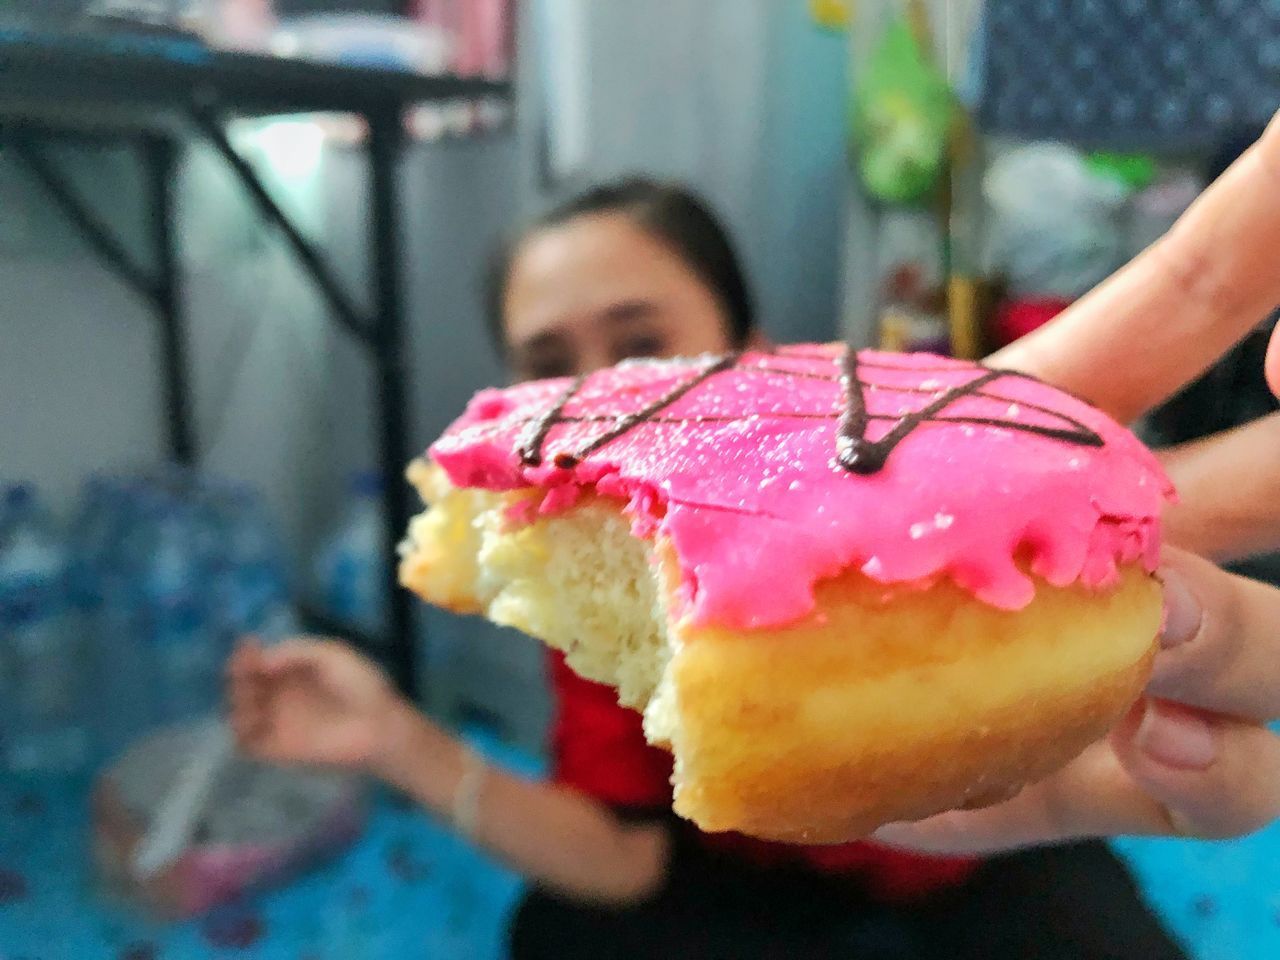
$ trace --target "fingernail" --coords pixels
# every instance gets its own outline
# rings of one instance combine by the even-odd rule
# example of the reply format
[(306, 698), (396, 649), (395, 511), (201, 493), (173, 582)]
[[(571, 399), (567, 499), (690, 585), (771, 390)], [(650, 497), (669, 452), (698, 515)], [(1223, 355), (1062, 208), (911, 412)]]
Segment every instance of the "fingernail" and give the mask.
[(1134, 743), (1139, 749), (1166, 766), (1189, 770), (1205, 770), (1214, 763), (1218, 754), (1217, 736), (1211, 724), (1200, 713), (1154, 700), (1149, 702), (1142, 720), (1134, 736)]
[(1198, 600), (1187, 585), (1181, 574), (1169, 568), (1164, 568), (1157, 575), (1163, 586), (1164, 600), (1164, 619), (1161, 632), (1161, 646), (1165, 649), (1174, 648), (1192, 639), (1200, 632), (1203, 616), (1203, 610)]

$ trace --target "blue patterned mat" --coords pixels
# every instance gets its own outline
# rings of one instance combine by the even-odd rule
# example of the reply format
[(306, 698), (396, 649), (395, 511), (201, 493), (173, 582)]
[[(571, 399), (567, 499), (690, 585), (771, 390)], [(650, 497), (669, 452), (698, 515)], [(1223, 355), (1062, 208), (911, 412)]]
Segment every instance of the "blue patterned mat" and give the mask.
[[(261, 960), (500, 960), (505, 922), (521, 890), (518, 878), (487, 860), (425, 816), (381, 800), (360, 843), (346, 855), (288, 887), (195, 922), (160, 929), (98, 900), (91, 889), (86, 855), (84, 783), (0, 783), (0, 960), (190, 960), (214, 958)], [(1125, 839), (1116, 846), (1133, 865), (1150, 900), (1200, 960), (1274, 960), (1280, 956), (1280, 824), (1253, 838), (1222, 844)], [(531, 773), (537, 765), (506, 753), (500, 759)]]

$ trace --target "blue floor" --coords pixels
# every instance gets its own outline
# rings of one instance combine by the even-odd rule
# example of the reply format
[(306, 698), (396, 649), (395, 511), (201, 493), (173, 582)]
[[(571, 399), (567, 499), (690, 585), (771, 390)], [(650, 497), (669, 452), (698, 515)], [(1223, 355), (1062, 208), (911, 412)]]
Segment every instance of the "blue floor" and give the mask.
[[(85, 853), (84, 785), (0, 782), (0, 960), (185, 960), (205, 957), (262, 960), (499, 960), (505, 921), (520, 892), (519, 879), (481, 857), (424, 815), (381, 800), (360, 843), (343, 857), (286, 888), (198, 922), (159, 928), (99, 901), (91, 889)], [(1276, 960), (1280, 955), (1280, 824), (1253, 838), (1223, 844), (1126, 840), (1116, 845), (1133, 865), (1151, 901), (1199, 960)], [(504, 754), (499, 759), (533, 771), (532, 763)]]
[[(380, 797), (361, 841), (343, 856), (285, 888), (195, 922), (160, 927), (103, 901), (92, 888), (87, 854), (85, 783), (0, 782), (0, 960), (189, 960), (226, 957), (243, 960), (495, 960), (502, 957), (505, 921), (520, 892), (520, 879), (486, 859), (423, 814)], [(500, 761), (535, 774), (535, 764), (492, 747)]]
[(1277, 960), (1280, 956), (1280, 823), (1248, 839), (1217, 843), (1168, 840), (1121, 840), (1114, 845), (1132, 866), (1147, 897), (1171, 929), (1191, 949), (1197, 960)]

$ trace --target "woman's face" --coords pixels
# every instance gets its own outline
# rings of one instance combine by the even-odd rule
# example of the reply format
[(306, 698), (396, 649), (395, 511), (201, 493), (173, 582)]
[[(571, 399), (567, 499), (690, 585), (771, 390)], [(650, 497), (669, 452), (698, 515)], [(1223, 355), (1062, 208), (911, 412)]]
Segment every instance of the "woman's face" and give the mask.
[(713, 294), (679, 257), (621, 213), (586, 215), (533, 234), (520, 245), (511, 263), (503, 306), (504, 332), (515, 377), (529, 379), (582, 374), (637, 356), (665, 357), (729, 351), (725, 313)]

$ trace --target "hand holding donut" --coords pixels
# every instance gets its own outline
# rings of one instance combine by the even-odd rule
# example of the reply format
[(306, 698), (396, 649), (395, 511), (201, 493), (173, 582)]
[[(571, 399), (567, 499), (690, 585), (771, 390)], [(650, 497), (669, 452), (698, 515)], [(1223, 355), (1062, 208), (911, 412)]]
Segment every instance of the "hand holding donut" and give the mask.
[[(1106, 741), (1093, 745), (1070, 765), (1003, 804), (980, 810), (948, 812), (920, 822), (883, 827), (876, 837), (896, 846), (931, 852), (988, 852), (1087, 836), (1161, 834), (1216, 838), (1248, 834), (1280, 817), (1280, 737), (1266, 728), (1280, 713), (1280, 590), (1223, 571), (1179, 546), (1227, 560), (1280, 545), (1280, 415), (1275, 415), (1171, 452), (1163, 459), (1184, 500), (1169, 513), (1163, 567), (1167, 623), (1146, 695)], [(1280, 272), (1274, 264), (1280, 245), (1280, 116), (1260, 141), (1192, 207), (1167, 236), (1053, 323), (998, 355), (992, 362), (1029, 372), (1087, 397), (1116, 417), (1131, 420), (1192, 380), (1280, 303)], [(1280, 336), (1274, 336), (1267, 358), (1267, 381), (1280, 396)], [(1125, 373), (1116, 374), (1115, 357), (1127, 357)]]

